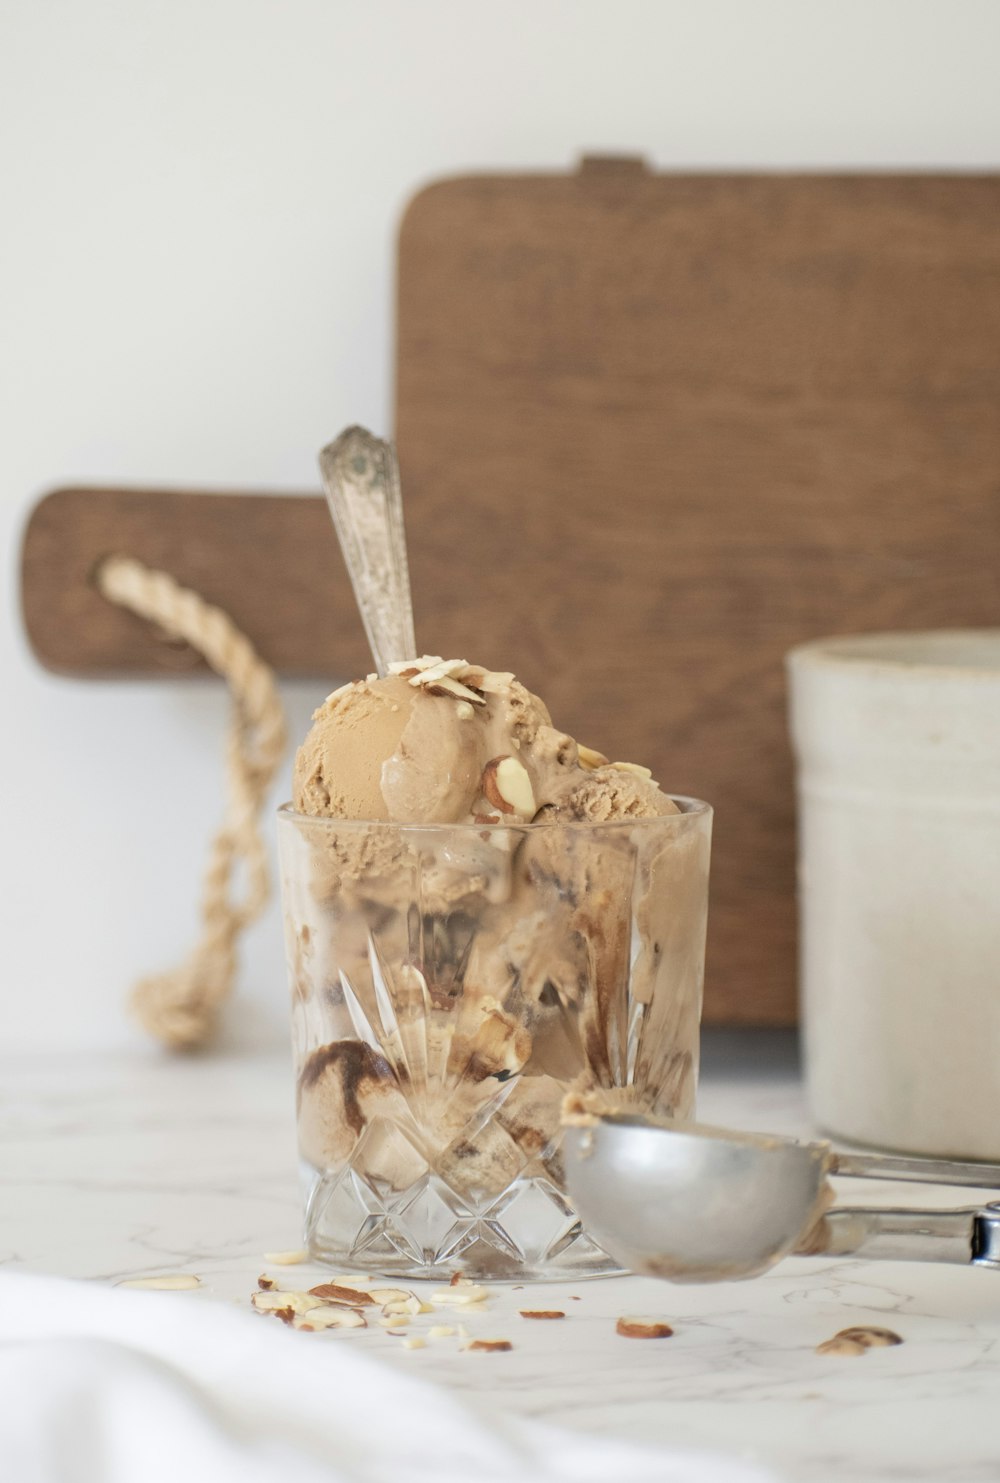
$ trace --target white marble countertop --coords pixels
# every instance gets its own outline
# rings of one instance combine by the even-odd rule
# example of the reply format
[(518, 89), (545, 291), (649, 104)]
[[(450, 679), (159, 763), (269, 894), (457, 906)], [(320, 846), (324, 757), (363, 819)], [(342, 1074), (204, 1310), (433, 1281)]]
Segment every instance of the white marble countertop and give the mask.
[[(1000, 1273), (955, 1267), (793, 1259), (757, 1281), (709, 1287), (674, 1287), (647, 1279), (622, 1278), (516, 1291), (497, 1287), (487, 1313), (468, 1319), (470, 1332), (514, 1341), (511, 1354), (469, 1356), (448, 1338), (411, 1351), (376, 1327), (317, 1340), (356, 1343), (457, 1390), (487, 1390), (497, 1405), (583, 1430), (727, 1451), (768, 1464), (786, 1480), (994, 1480), (1000, 1477)], [(127, 1275), (189, 1271), (203, 1280), (191, 1301), (224, 1300), (247, 1304), (267, 1252), (300, 1244), (290, 1070), (286, 1056), (162, 1058), (153, 1052), (127, 1057), (0, 1059), (0, 1265), (111, 1282)], [(808, 1130), (790, 1038), (754, 1033), (709, 1036), (699, 1112), (705, 1120), (798, 1133)], [(905, 1344), (852, 1358), (817, 1355), (815, 1345), (846, 1325), (884, 1323), (902, 1334)], [(624, 1313), (666, 1318), (676, 1329), (670, 1340), (641, 1342), (615, 1336), (613, 1320)], [(564, 1323), (527, 1323), (516, 1311), (523, 1306), (564, 1308)], [(952, 1204), (950, 1193), (910, 1186), (906, 1198), (915, 1203)], [(306, 1287), (320, 1268), (297, 1267), (292, 1285)], [(883, 1194), (887, 1187), (853, 1185), (852, 1197)]]

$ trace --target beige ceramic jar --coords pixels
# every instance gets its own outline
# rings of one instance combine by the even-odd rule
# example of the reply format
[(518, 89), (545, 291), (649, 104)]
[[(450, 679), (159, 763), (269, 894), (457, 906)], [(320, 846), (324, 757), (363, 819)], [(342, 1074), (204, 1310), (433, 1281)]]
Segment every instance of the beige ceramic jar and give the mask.
[(1000, 1160), (1000, 629), (871, 635), (823, 640), (794, 649), (789, 657), (792, 735), (799, 766), (801, 987), (808, 1084), (813, 1113), (823, 1128), (848, 1139), (928, 1155)]

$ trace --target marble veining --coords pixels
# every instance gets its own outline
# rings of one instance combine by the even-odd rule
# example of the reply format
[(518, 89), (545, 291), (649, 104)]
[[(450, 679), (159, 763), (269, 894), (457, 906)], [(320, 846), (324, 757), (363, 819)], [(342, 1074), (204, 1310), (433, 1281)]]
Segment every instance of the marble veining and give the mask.
[[(767, 1464), (788, 1480), (996, 1480), (1000, 1475), (1000, 1273), (954, 1267), (793, 1259), (755, 1282), (682, 1288), (633, 1277), (493, 1291), (489, 1312), (468, 1318), (470, 1333), (513, 1340), (512, 1354), (470, 1356), (443, 1338), (411, 1352), (380, 1329), (302, 1338), (304, 1342), (360, 1343), (395, 1364), (460, 1391), (486, 1391), (499, 1407), (584, 1430), (729, 1451)], [(0, 1059), (0, 1265), (109, 1282), (159, 1271), (195, 1271), (204, 1285), (184, 1300), (247, 1303), (267, 1251), (299, 1245), (300, 1225), (289, 1062), (284, 1055), (169, 1060), (139, 1051), (132, 1057)], [(699, 1104), (705, 1120), (796, 1133), (809, 1132), (797, 1078), (784, 1053), (765, 1037), (725, 1038), (711, 1061)], [(816, 1355), (814, 1346), (847, 1324), (889, 1323), (906, 1343), (853, 1358)], [(850, 1198), (948, 1205), (964, 1193), (850, 1183)], [(666, 1318), (676, 1328), (673, 1339), (647, 1342), (616, 1337), (613, 1322), (622, 1313)], [(568, 1318), (552, 1323), (523, 1321), (518, 1307), (560, 1307)], [(319, 1280), (319, 1266), (284, 1269), (292, 1286)]]

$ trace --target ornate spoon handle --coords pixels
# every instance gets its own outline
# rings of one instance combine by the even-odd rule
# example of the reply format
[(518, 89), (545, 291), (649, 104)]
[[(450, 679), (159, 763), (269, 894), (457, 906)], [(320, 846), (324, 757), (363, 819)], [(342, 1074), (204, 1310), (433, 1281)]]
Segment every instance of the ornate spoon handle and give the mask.
[(377, 670), (384, 675), (391, 662), (417, 657), (398, 465), (393, 444), (379, 439), (358, 425), (349, 428), (320, 452), (319, 462), (328, 502)]

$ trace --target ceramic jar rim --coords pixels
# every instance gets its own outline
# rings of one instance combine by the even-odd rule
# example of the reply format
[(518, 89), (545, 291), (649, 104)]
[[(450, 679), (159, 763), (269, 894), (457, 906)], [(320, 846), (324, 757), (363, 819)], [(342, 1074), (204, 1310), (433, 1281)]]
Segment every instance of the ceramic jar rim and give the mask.
[(798, 645), (786, 654), (786, 663), (790, 670), (820, 669), (918, 682), (932, 678), (947, 681), (969, 680), (1000, 685), (1000, 628), (949, 628), (911, 631), (889, 631), (827, 637)]

